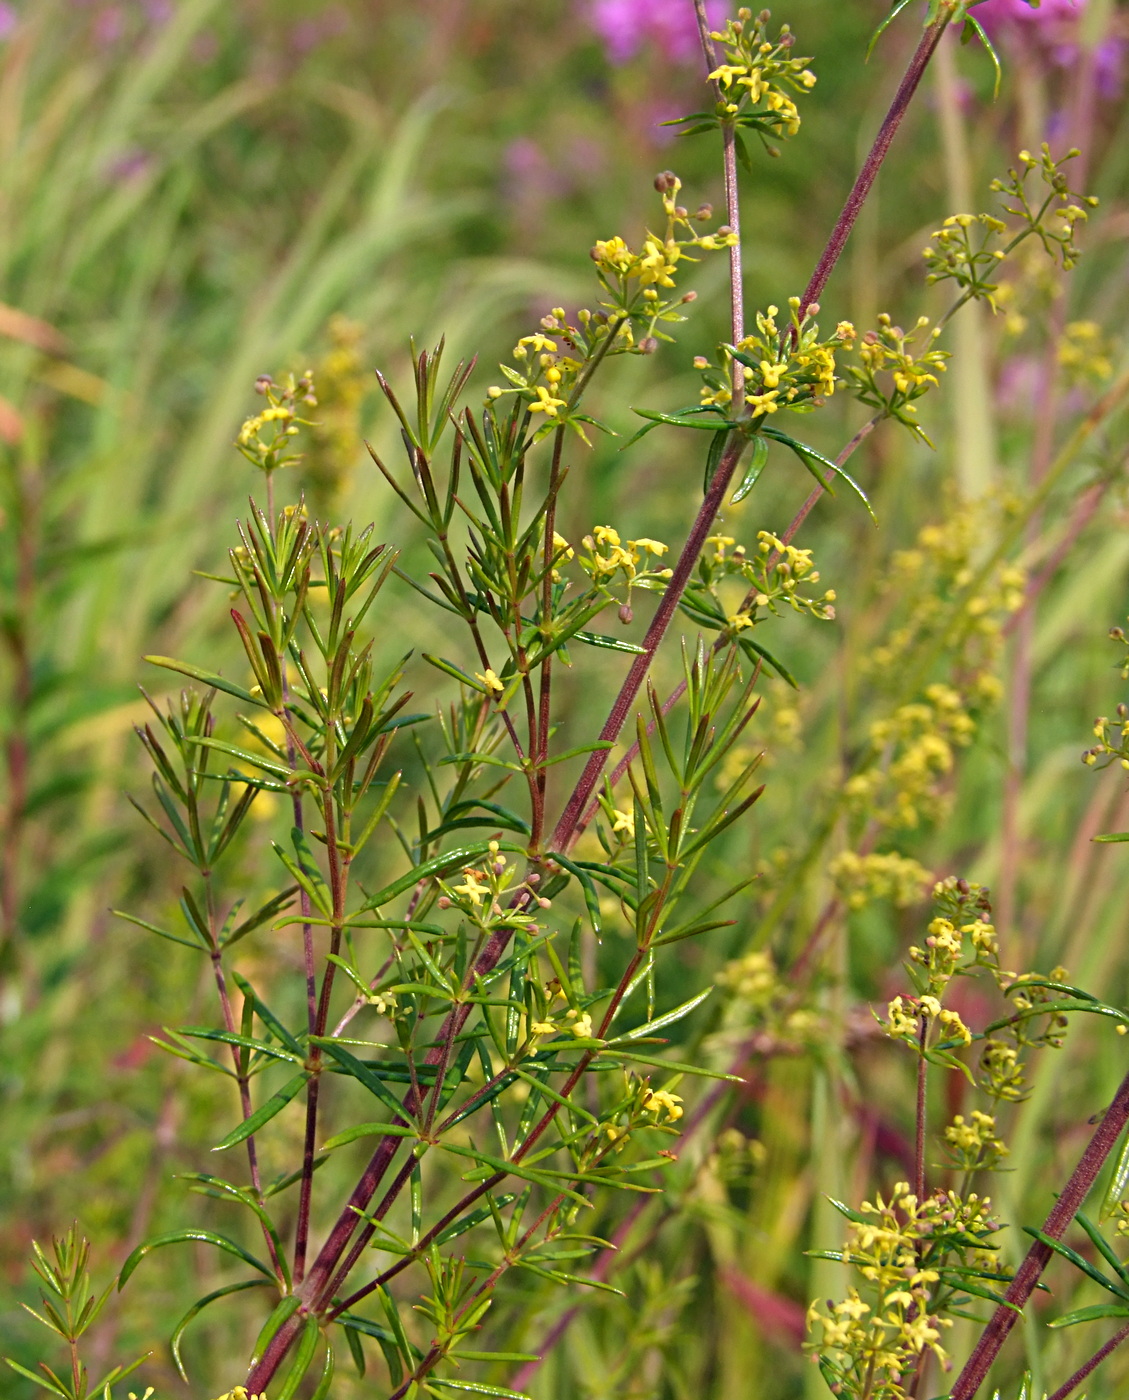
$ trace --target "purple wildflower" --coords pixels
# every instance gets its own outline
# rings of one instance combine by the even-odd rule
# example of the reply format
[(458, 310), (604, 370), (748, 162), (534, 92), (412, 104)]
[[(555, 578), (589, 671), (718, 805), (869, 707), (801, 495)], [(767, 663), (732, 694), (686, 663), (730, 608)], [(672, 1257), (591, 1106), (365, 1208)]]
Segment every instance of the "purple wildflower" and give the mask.
[(1077, 19), (1084, 7), (1085, 0), (1044, 0), (1035, 8), (1026, 0), (987, 0), (982, 4), (975, 6), (972, 13), (990, 32), (1010, 23), (1044, 25)]
[[(1042, 0), (1036, 9), (1025, 0), (987, 0), (970, 11), (993, 37), (1030, 46), (1043, 54), (1045, 62), (1063, 69), (1071, 69), (1077, 63), (1080, 51), (1076, 38), (1076, 25), (1085, 8), (1086, 0)], [(1099, 93), (1107, 99), (1116, 99), (1124, 86), (1125, 37), (1115, 34), (1100, 43), (1094, 53), (1094, 77)]]
[[(688, 0), (588, 0), (586, 7), (588, 23), (599, 36), (612, 63), (621, 64), (629, 60), (648, 41), (652, 42), (667, 59), (676, 63), (692, 62), (699, 51), (698, 31), (693, 9)], [(719, 26), (724, 22), (725, 0), (706, 0), (706, 9), (711, 25)]]

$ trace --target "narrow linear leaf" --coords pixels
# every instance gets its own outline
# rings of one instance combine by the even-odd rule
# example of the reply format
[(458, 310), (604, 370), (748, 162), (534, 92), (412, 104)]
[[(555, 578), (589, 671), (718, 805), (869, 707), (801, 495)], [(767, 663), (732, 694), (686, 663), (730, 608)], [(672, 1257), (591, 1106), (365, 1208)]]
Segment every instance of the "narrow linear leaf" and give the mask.
[(213, 1152), (225, 1151), (250, 1137), (275, 1116), (295, 1098), (309, 1080), (310, 1075), (304, 1071), (291, 1079), (283, 1088), (273, 1095), (213, 1148)]

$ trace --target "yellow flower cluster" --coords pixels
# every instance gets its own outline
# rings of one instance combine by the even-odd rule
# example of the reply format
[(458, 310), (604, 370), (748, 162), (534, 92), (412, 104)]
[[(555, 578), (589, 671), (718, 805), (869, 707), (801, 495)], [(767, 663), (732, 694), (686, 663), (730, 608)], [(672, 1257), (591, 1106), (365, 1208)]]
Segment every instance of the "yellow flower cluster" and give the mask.
[(653, 1091), (648, 1088), (643, 1101), (643, 1107), (646, 1112), (653, 1114), (658, 1122), (675, 1122), (683, 1116), (682, 1097), (665, 1090)]
[[(939, 916), (930, 923), (924, 947), (911, 946), (909, 952), (910, 960), (926, 969), (930, 991), (936, 991), (944, 987), (958, 971), (978, 965), (994, 968), (998, 966), (998, 949), (995, 927), (985, 918), (975, 919), (958, 927), (948, 918)], [(971, 945), (972, 953), (971, 960), (966, 959), (965, 938)]]
[(278, 385), (267, 375), (260, 376), (255, 383), (256, 391), (267, 399), (267, 407), (244, 421), (235, 443), (242, 455), (268, 475), (281, 468), (302, 461), (301, 455), (288, 451), (301, 426), (312, 426), (309, 420), (299, 416), (298, 405), (314, 407), (318, 404), (311, 370), (300, 378), (290, 375), (284, 385)]
[(880, 1023), (892, 1039), (904, 1040), (922, 1048), (921, 1036), (923, 1030), (928, 1033), (930, 1022), (938, 1027), (941, 1048), (972, 1044), (972, 1033), (955, 1010), (943, 1007), (938, 999), (931, 994), (918, 997), (896, 997), (888, 1003), (886, 1021)]
[(1057, 359), (1064, 372), (1065, 381), (1071, 386), (1100, 385), (1113, 375), (1113, 358), (1117, 348), (1115, 343), (1096, 322), (1086, 320), (1068, 323), (1057, 345)]
[(779, 995), (781, 988), (774, 959), (768, 951), (752, 951), (728, 963), (717, 976), (717, 982), (728, 989), (733, 995), (754, 1007), (768, 1006)]
[(996, 671), (1002, 647), (1002, 632), (1006, 618), (1024, 604), (1026, 577), (1021, 569), (1005, 563), (998, 566), (971, 591), (985, 539), (1004, 526), (1013, 506), (1007, 499), (996, 497), (972, 503), (957, 501), (942, 521), (921, 528), (912, 549), (895, 552), (884, 588), (897, 599), (896, 622), (881, 644), (872, 648), (865, 664), (867, 672), (880, 684), (888, 681), (895, 686), (917, 650), (942, 643), (951, 656), (952, 671), (961, 677), (961, 688), (969, 706), (994, 705), (1002, 691)]
[[(829, 589), (818, 595), (805, 591), (820, 580), (811, 551), (786, 544), (771, 532), (761, 530), (758, 534), (757, 552), (753, 556), (731, 536), (718, 534), (707, 537), (694, 590), (704, 589), (710, 596), (717, 621), (724, 617), (731, 634), (735, 636), (761, 621), (763, 612), (779, 615), (782, 604), (821, 620), (832, 620), (835, 615), (836, 591)], [(744, 596), (736, 609), (721, 596), (717, 588), (728, 579), (740, 579), (745, 586)]]
[(969, 744), (976, 727), (958, 692), (940, 682), (927, 688), (924, 700), (899, 706), (890, 717), (873, 722), (869, 729), (874, 762), (848, 779), (843, 790), (851, 806), (869, 813), (886, 826), (911, 829), (944, 813), (948, 799), (940, 784), (953, 768), (955, 748)]
[(364, 326), (337, 314), (330, 320), (328, 328), (330, 348), (315, 364), (313, 376), (317, 383), (318, 421), (311, 426), (310, 443), (303, 465), (303, 480), (309, 492), (315, 512), (329, 513), (347, 489), (357, 461), (363, 450), (361, 411), (372, 377), (361, 352)]
[[(946, 217), (941, 227), (931, 234), (932, 243), (923, 250), (922, 255), (928, 269), (926, 281), (931, 284), (947, 280), (954, 280), (963, 292), (984, 301), (996, 312), (1000, 309), (994, 297), (999, 285), (992, 278), (1005, 255), (1004, 249), (992, 246), (999, 234), (1007, 231), (1007, 223), (994, 216), (984, 213), (977, 215), (962, 213)], [(979, 231), (979, 238), (974, 245), (972, 229)]]
[[(468, 867), (463, 870), (461, 884), (439, 883), (443, 892), (438, 901), (438, 908), (445, 909), (456, 904), (480, 929), (487, 930), (502, 919), (509, 925), (527, 926), (533, 923), (534, 915), (511, 908), (503, 909), (502, 898), (513, 884), (518, 868), (510, 865), (497, 840), (489, 842), (487, 863), (480, 867)], [(550, 902), (531, 893), (527, 907), (548, 908)]]
[[(920, 317), (909, 333), (893, 323), (889, 314), (883, 313), (878, 318), (878, 330), (868, 332), (859, 339), (856, 347), (860, 364), (847, 366), (847, 372), (856, 385), (856, 397), (882, 414), (902, 423), (928, 442), (928, 438), (915, 419), (915, 402), (932, 388), (939, 386), (938, 374), (945, 372), (948, 353), (935, 348), (935, 342), (940, 333), (939, 327), (930, 331), (928, 317)], [(918, 350), (916, 342), (924, 334), (924, 346)]]
[(858, 910), (877, 900), (888, 899), (898, 908), (904, 908), (920, 901), (930, 882), (930, 874), (918, 861), (895, 852), (875, 852), (864, 854), (848, 850), (842, 852), (829, 863), (828, 871), (841, 897), (850, 909)]
[(251, 1396), (244, 1386), (236, 1386), (233, 1390), (218, 1398), (218, 1400), (267, 1400), (265, 1393)]
[(660, 587), (671, 577), (672, 569), (654, 564), (668, 552), (668, 544), (649, 537), (623, 540), (616, 529), (608, 525), (598, 525), (582, 539), (583, 552), (576, 556), (568, 542), (558, 535), (555, 540), (557, 561), (575, 559), (597, 588), (611, 590), (619, 579), (626, 588), (622, 607), (629, 610), (632, 587)]
[(696, 261), (687, 250), (715, 251), (735, 244), (737, 236), (725, 225), (712, 234), (696, 231), (691, 220), (703, 222), (713, 218), (711, 206), (702, 205), (693, 216), (677, 200), (682, 184), (672, 172), (662, 172), (656, 179), (667, 223), (662, 235), (649, 231), (637, 252), (619, 235), (597, 241), (591, 251), (602, 293), (597, 310), (581, 309), (570, 319), (563, 307), (554, 307), (541, 321), (541, 330), (521, 338), (513, 350), (514, 365), (499, 365), (510, 387), (491, 385), (485, 402), (490, 406), (507, 395), (516, 395), (532, 415), (544, 415), (539, 435), (567, 422), (587, 443), (583, 423), (595, 421), (575, 413), (576, 399), (596, 359), (607, 353), (654, 353), (660, 341), (672, 339), (659, 326), (684, 320), (677, 308), (695, 299), (696, 293), (664, 296), (675, 291), (675, 275), (681, 263)]
[(923, 1350), (931, 1350), (946, 1371), (951, 1363), (941, 1344), (943, 1330), (953, 1323), (935, 1312), (932, 1304), (946, 1264), (953, 1255), (961, 1267), (982, 1267), (995, 1274), (995, 1254), (987, 1242), (1000, 1226), (989, 1213), (990, 1201), (972, 1194), (965, 1201), (953, 1193), (940, 1191), (920, 1202), (904, 1181), (896, 1184), (888, 1202), (878, 1194), (873, 1202), (864, 1202), (852, 1218), (841, 1259), (860, 1274), (864, 1288), (850, 1287), (842, 1303), (812, 1304), (808, 1312), (809, 1329), (819, 1329), (819, 1339), (808, 1346), (835, 1376), (837, 1393), (868, 1396), (873, 1400), (905, 1400), (907, 1384)]
[(944, 1135), (954, 1166), (965, 1171), (994, 1170), (1010, 1150), (997, 1135), (995, 1116), (974, 1109), (967, 1118), (961, 1114), (955, 1115), (951, 1124), (944, 1129)]
[[(1009, 169), (1008, 180), (994, 180), (990, 188), (1014, 202), (1004, 205), (1004, 211), (1021, 222), (1021, 232), (1037, 236), (1048, 255), (1060, 261), (1067, 271), (1075, 265), (1081, 253), (1074, 241), (1075, 225), (1088, 219), (1087, 208), (1096, 208), (1099, 202), (1095, 196), (1081, 196), (1070, 191), (1065, 165), (1081, 154), (1077, 148), (1070, 149), (1061, 159), (1052, 158), (1048, 144), (1043, 142), (1038, 157), (1025, 150), (1019, 152), (1019, 169)], [(1047, 192), (1036, 209), (1026, 190), (1027, 178), (1037, 169)], [(1045, 221), (1052, 211), (1063, 222), (1060, 228), (1053, 227)]]
[(794, 38), (788, 25), (782, 26), (775, 43), (767, 35), (768, 10), (754, 18), (750, 9), (742, 7), (723, 31), (715, 31), (711, 37), (723, 46), (726, 61), (708, 76), (717, 83), (721, 98), (717, 113), (721, 118), (775, 137), (794, 136), (800, 129), (800, 115), (793, 97), (813, 88), (817, 79), (807, 66), (811, 59), (793, 56)]
[(695, 357), (695, 366), (703, 372), (702, 405), (722, 408), (732, 402), (733, 362), (739, 365), (745, 381), (745, 400), (751, 418), (766, 417), (782, 409), (821, 404), (836, 389), (836, 350), (853, 341), (857, 334), (850, 322), (840, 322), (833, 336), (821, 341), (818, 324), (811, 319), (821, 308), (814, 302), (800, 315), (800, 297), (791, 297), (784, 327), (778, 323), (779, 309), (775, 304), (755, 314), (756, 330), (734, 346), (721, 346), (722, 364), (716, 368), (703, 356)]

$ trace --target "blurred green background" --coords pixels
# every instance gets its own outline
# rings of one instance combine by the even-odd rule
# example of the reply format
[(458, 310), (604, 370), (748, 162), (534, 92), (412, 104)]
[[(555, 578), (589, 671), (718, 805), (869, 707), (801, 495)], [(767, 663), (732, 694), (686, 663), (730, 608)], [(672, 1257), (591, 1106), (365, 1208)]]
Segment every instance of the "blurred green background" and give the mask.
[[(718, 155), (709, 140), (677, 141), (659, 123), (703, 104), (699, 66), (646, 5), (618, 7), (635, 51), (623, 54), (585, 5), (499, 0), (146, 0), (30, 0), (0, 9), (0, 914), (0, 1330), (4, 1350), (30, 1363), (40, 1342), (16, 1300), (29, 1298), (28, 1245), (79, 1218), (107, 1272), (147, 1232), (189, 1223), (207, 1209), (171, 1179), (205, 1160), (217, 1099), (146, 1039), (163, 1024), (210, 1015), (196, 965), (109, 914), (123, 906), (152, 919), (175, 903), (178, 877), (123, 797), (147, 782), (130, 727), (144, 715), (138, 681), (162, 695), (169, 681), (140, 662), (150, 651), (233, 664), (221, 588), (192, 571), (219, 571), (254, 480), (231, 445), (259, 373), (316, 368), (323, 402), (308, 462), (279, 488), (376, 529), (418, 563), (423, 542), (368, 462), (362, 436), (391, 460), (398, 445), (369, 369), (404, 377), (408, 336), (480, 358), (474, 394), (495, 378), (494, 363), (550, 307), (591, 297), (589, 249), (596, 237), (636, 237), (656, 211), (653, 174), (675, 168), (689, 203), (722, 202)], [(1092, 0), (1083, 16), (997, 26), (1006, 75), (996, 103), (986, 55), (952, 45), (926, 83), (824, 299), (826, 321), (937, 315), (947, 301), (924, 287), (919, 253), (940, 217), (970, 203), (979, 210), (1020, 145), (1085, 143), (1085, 187), (1103, 198), (1071, 283), (1034, 271), (1022, 282), (1027, 328), (965, 319), (950, 347), (964, 353), (922, 415), (936, 452), (888, 425), (854, 459), (882, 529), (842, 498), (820, 504), (804, 534), (840, 604), (832, 626), (785, 618), (770, 641), (802, 682), (797, 696), (770, 682), (756, 738), (769, 752), (768, 793), (724, 859), (795, 871), (740, 910), (738, 925), (670, 970), (670, 987), (703, 983), (767, 931), (786, 970), (828, 904), (828, 847), (804, 844), (896, 678), (865, 667), (896, 618), (898, 599), (880, 586), (891, 557), (967, 498), (1020, 499), (1101, 384), (1059, 382), (1049, 429), (1039, 411), (1064, 324), (1099, 322), (1113, 368), (1125, 361), (1128, 127), (1117, 68), (1128, 36), (1125, 8)], [(812, 1289), (842, 1286), (802, 1250), (839, 1243), (821, 1192), (857, 1196), (894, 1173), (908, 1118), (899, 1062), (874, 1044), (865, 1002), (884, 997), (926, 910), (878, 901), (850, 916), (836, 908), (811, 998), (826, 1014), (822, 1047), (758, 1059), (748, 1087), (717, 1118), (752, 1142), (749, 1171), (730, 1181), (701, 1141), (617, 1281), (627, 1298), (502, 1293), (519, 1345), (532, 1348), (570, 1300), (584, 1308), (531, 1386), (536, 1396), (800, 1396), (823, 1386), (798, 1347)], [(1024, 561), (1044, 583), (1032, 621), (1013, 628), (1001, 666), (1006, 693), (946, 781), (951, 815), (900, 836), (897, 848), (932, 872), (981, 879), (1002, 891), (1001, 933), (1015, 966), (1061, 963), (1111, 1001), (1125, 1001), (1127, 865), (1118, 847), (1091, 847), (1092, 834), (1129, 825), (1123, 776), (1081, 767), (1092, 721), (1121, 698), (1108, 629), (1126, 615), (1125, 422), (1112, 419), (1091, 442), (1022, 542)], [(917, 36), (915, 5), (863, 63), (881, 0), (794, 0), (775, 15), (791, 23), (820, 78), (799, 139), (776, 161), (755, 150), (742, 204), (750, 307), (800, 292)], [(700, 498), (701, 465), (687, 435), (670, 431), (624, 453), (608, 439), (572, 464), (566, 535), (603, 521), (677, 543)], [(1115, 1038), (1084, 1028), (1039, 1083), (1003, 1191), (1033, 1221), (1122, 1068)], [(676, 346), (613, 366), (593, 410), (628, 437), (631, 405), (670, 409), (697, 397), (691, 358), (727, 336), (721, 258), (695, 271), (698, 300)], [(184, 1394), (163, 1344), (172, 1322), (215, 1276), (213, 1259), (154, 1257), (95, 1340), (93, 1360), (156, 1347), (145, 1376), (163, 1396)], [(811, 482), (780, 463), (724, 527), (751, 545), (759, 528), (783, 530)], [(200, 1394), (230, 1387), (251, 1334), (236, 1316), (201, 1324), (189, 1353)], [(445, 643), (412, 592), (397, 585), (397, 613), (380, 619), (383, 655)], [(813, 444), (834, 454), (865, 416), (846, 396), (805, 426)], [(590, 687), (570, 678), (574, 725), (599, 723)], [(1074, 1333), (1055, 1341), (1054, 1374), (1087, 1352)], [(4, 1373), (0, 1394), (24, 1397), (32, 1388)], [(997, 511), (973, 512), (988, 547)]]

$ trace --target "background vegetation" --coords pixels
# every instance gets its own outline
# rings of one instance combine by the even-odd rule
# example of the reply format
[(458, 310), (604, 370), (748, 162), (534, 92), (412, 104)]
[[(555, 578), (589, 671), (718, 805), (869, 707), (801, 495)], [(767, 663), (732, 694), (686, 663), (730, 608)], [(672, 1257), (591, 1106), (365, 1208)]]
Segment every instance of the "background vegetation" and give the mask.
[[(659, 23), (601, 35), (586, 8), (475, 0), (116, 3), (39, 0), (0, 14), (0, 705), (4, 746), (0, 782), (0, 1122), (0, 1329), (9, 1353), (30, 1363), (41, 1343), (25, 1313), (28, 1245), (79, 1218), (107, 1272), (146, 1234), (208, 1213), (172, 1176), (204, 1168), (221, 1097), (154, 1050), (149, 1037), (167, 1022), (200, 1019), (206, 990), (194, 960), (110, 915), (119, 906), (162, 920), (178, 894), (163, 851), (123, 798), (146, 781), (131, 728), (145, 713), (136, 689), (145, 652), (236, 660), (212, 581), (252, 483), (231, 445), (258, 373), (316, 368), (322, 400), (314, 448), (288, 488), (420, 556), (421, 537), (367, 461), (361, 438), (391, 452), (397, 436), (370, 367), (404, 378), (408, 336), (480, 356), (483, 388), (520, 327), (585, 294), (594, 238), (637, 233), (652, 212), (654, 171), (676, 168), (690, 199), (722, 203), (717, 152), (708, 141), (676, 141), (658, 123), (701, 105), (699, 66)], [(659, 1000), (717, 979), (720, 995), (687, 1024), (694, 1053), (741, 1066), (743, 1089), (711, 1098), (660, 1199), (633, 1215), (613, 1277), (625, 1296), (506, 1284), (501, 1299), (522, 1350), (568, 1321), (567, 1339), (525, 1383), (535, 1397), (818, 1395), (824, 1383), (799, 1351), (809, 1299), (843, 1292), (836, 1266), (804, 1255), (842, 1238), (824, 1194), (854, 1201), (905, 1176), (913, 1109), (908, 1065), (869, 1014), (902, 986), (897, 964), (927, 923), (929, 878), (957, 874), (992, 886), (1005, 965), (1068, 971), (1108, 1001), (1125, 1002), (1128, 869), (1121, 849), (1090, 838), (1129, 827), (1125, 775), (1082, 766), (1094, 718), (1122, 698), (1109, 629), (1126, 615), (1125, 419), (1109, 415), (1053, 478), (1058, 447), (1126, 365), (1129, 122), (1119, 86), (1129, 15), (1108, 0), (1091, 0), (1079, 21), (1049, 3), (1040, 23), (998, 21), (1005, 73), (998, 101), (984, 53), (946, 45), (823, 300), (828, 321), (937, 316), (948, 300), (924, 283), (920, 252), (945, 213), (992, 207), (988, 186), (1023, 146), (1083, 147), (1072, 186), (1101, 196), (1074, 274), (1023, 261), (995, 319), (970, 306), (954, 328), (954, 364), (920, 412), (935, 449), (886, 424), (853, 459), (882, 527), (840, 501), (818, 505), (802, 536), (839, 599), (834, 623), (786, 616), (765, 639), (798, 680), (768, 679), (750, 743), (766, 750), (766, 796), (716, 859), (719, 889), (731, 868), (764, 871), (733, 926), (689, 945)], [(777, 162), (755, 150), (743, 208), (750, 307), (801, 290), (917, 34), (895, 24), (865, 67), (866, 43), (887, 6), (874, 0), (793, 0), (785, 13), (820, 76), (800, 140)], [(1124, 1044), (1105, 1028), (1079, 1027), (1041, 1070), (993, 1194), (1035, 1224), (1124, 1069)], [(611, 439), (574, 464), (568, 538), (602, 521), (678, 542), (701, 497), (696, 442), (671, 429), (622, 454)], [(915, 676), (958, 688), (973, 726), (911, 793), (912, 820), (849, 806), (876, 721), (891, 721)], [(171, 1321), (218, 1278), (214, 1258), (164, 1250), (94, 1337), (91, 1359), (155, 1348), (143, 1376), (164, 1396), (183, 1393), (163, 1343)], [(696, 397), (691, 358), (727, 336), (721, 258), (698, 270), (699, 303), (676, 348), (617, 364), (603, 392), (615, 428), (631, 435), (623, 403), (666, 409)], [(753, 547), (758, 529), (783, 530), (811, 486), (802, 472), (778, 470), (726, 516), (724, 532)], [(199, 1389), (227, 1389), (251, 1339), (235, 1311), (201, 1322), (186, 1353)], [(999, 542), (1018, 572), (985, 607), (999, 631), (946, 632), (966, 576)], [(397, 609), (382, 616), (384, 658), (443, 644), (408, 588), (393, 584)], [(1076, 1332), (1058, 1333), (1044, 1358), (1031, 1328), (1025, 1365), (1059, 1380), (1093, 1348)], [(846, 395), (816, 420), (811, 441), (833, 456), (865, 417)], [(1079, 1287), (1063, 1265), (1039, 1307), (1065, 1308)], [(263, 978), (291, 971), (292, 952), (262, 941)], [(1129, 1363), (1115, 1356), (1094, 1395), (1120, 1393)], [(597, 722), (604, 704), (575, 688), (576, 716)], [(604, 1204), (600, 1231), (615, 1231), (628, 1207)], [(7, 1374), (3, 1394), (32, 1393)], [(1023, 513), (1045, 479), (1042, 508)]]

